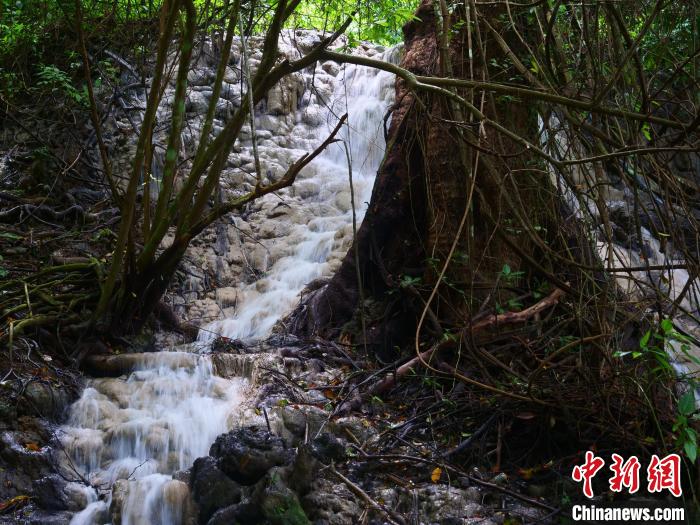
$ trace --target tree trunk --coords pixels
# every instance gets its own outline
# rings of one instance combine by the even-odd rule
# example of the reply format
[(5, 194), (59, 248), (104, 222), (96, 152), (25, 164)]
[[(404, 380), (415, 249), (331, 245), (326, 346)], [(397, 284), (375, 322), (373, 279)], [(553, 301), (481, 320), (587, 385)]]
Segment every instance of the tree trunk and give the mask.
[[(328, 285), (310, 294), (291, 318), (294, 332), (305, 335), (337, 336), (357, 312), (359, 290), (355, 260), (357, 250), (365, 299), (366, 335), (358, 338), (386, 356), (414, 337), (416, 322), (429, 302), (427, 329), (435, 334), (465, 324), (487, 304), (506, 302), (514, 297), (505, 287), (498, 287), (501, 274), (521, 270), (529, 277), (538, 273), (550, 274), (550, 268), (524, 263), (523, 254), (533, 262), (541, 259), (538, 246), (522, 230), (535, 224), (539, 232), (556, 231), (560, 207), (548, 173), (533, 153), (511, 139), (485, 127), (441, 96), (411, 93), (403, 80), (398, 79), (386, 154), (378, 173), (369, 207), (354, 244)], [(501, 14), (506, 10), (499, 5), (479, 6), (478, 31), (467, 35), (468, 23), (453, 24), (468, 18), (464, 5), (445, 20), (432, 0), (423, 0), (416, 13), (417, 19), (404, 26), (405, 50), (401, 66), (417, 75), (433, 75), (482, 80), (494, 75), (512, 77), (519, 75), (511, 65), (503, 70), (487, 66), (508, 62), (487, 25), (503, 36), (512, 50), (520, 48), (517, 40), (509, 37)], [(537, 145), (537, 114), (529, 105), (503, 97), (498, 98), (460, 88), (457, 94), (470, 101), (489, 118), (498, 122)], [(551, 244), (571, 243), (571, 236), (558, 233)], [(441, 34), (452, 35), (442, 40)]]

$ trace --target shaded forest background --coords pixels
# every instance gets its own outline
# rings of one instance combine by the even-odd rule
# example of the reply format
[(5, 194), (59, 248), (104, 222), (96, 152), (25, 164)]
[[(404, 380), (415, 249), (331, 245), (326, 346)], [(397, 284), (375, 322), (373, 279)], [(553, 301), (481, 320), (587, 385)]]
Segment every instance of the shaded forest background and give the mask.
[[(344, 3), (207, 1), (3, 2), (0, 17), (0, 100), (3, 112), (2, 261), (0, 340), (8, 354), (7, 370), (20, 375), (32, 367), (21, 355), (33, 344), (65, 366), (75, 366), (90, 353), (124, 345), (154, 323), (191, 333), (160, 302), (191, 240), (223, 215), (239, 212), (255, 199), (293, 184), (298, 173), (324, 146), (297, 161), (282, 178), (227, 203), (216, 200), (222, 164), (257, 105), (281, 78), (321, 60), (361, 64), (394, 72), (398, 79), (385, 156), (365, 220), (340, 270), (325, 287), (307, 293), (287, 322), (300, 337), (321, 337), (343, 343), (364, 365), (337, 393), (334, 410), (340, 415), (368, 403), (385, 403), (398, 412), (409, 398), (417, 404), (404, 438), (429, 434), (444, 450), (444, 461), (470, 462), (470, 436), (490, 435), (497, 445), (488, 460), (496, 470), (509, 463), (523, 466), (529, 474), (547, 469), (564, 472), (585, 447), (650, 455), (678, 451), (684, 458), (692, 500), (697, 456), (696, 387), (699, 246), (698, 75), (700, 49), (697, 2), (467, 2), (423, 1), (415, 12), (413, 2)], [(234, 34), (265, 37), (263, 60), (245, 79), (248, 95), (220, 133), (211, 133), (217, 97), (213, 96), (196, 154), (182, 170), (180, 154), (188, 73), (203, 33), (215, 36), (222, 59), (213, 88), (220, 89)], [(115, 173), (101, 129), (120, 99), (124, 69), (149, 82), (149, 94), (131, 173)], [(177, 87), (165, 163), (154, 202), (150, 196), (153, 122), (164, 84), (174, 77)], [(325, 33), (315, 46), (294, 62), (278, 60), (277, 43), (281, 29), (309, 27)], [(360, 40), (405, 44), (400, 65), (354, 56), (348, 51)], [(85, 243), (81, 256), (54, 255), (67, 238)], [(348, 50), (330, 49), (342, 33), (348, 34)], [(166, 250), (160, 245), (167, 232), (176, 239)]]

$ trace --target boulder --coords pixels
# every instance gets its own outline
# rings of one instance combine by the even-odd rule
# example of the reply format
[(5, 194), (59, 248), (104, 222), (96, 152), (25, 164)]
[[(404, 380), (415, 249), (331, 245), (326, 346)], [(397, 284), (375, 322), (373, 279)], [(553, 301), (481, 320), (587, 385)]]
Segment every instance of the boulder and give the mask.
[(199, 524), (205, 524), (220, 509), (239, 503), (241, 499), (241, 487), (220, 470), (215, 459), (210, 456), (196, 459), (193, 465), (190, 477), (190, 483), (193, 497), (199, 508)]
[(75, 511), (79, 511), (86, 507), (88, 501), (86, 488), (76, 483), (70, 483), (57, 474), (50, 474), (39, 479), (34, 482), (34, 494), (38, 505), (45, 510), (60, 511), (66, 510)]
[(37, 416), (54, 420), (60, 420), (64, 414), (69, 404), (72, 400), (68, 390), (64, 387), (60, 386), (54, 386), (51, 382), (35, 380), (28, 383), (18, 400), (17, 409), (17, 415)]
[(314, 457), (326, 464), (332, 461), (343, 461), (346, 457), (346, 450), (342, 443), (332, 434), (324, 432), (311, 442), (311, 452)]
[(362, 508), (344, 484), (332, 482), (323, 478), (319, 478), (312, 489), (302, 500), (302, 505), (306, 512), (308, 517), (316, 523), (322, 523), (328, 525), (353, 525), (361, 514)]
[(292, 458), (292, 451), (286, 449), (282, 439), (259, 427), (246, 427), (223, 434), (216, 439), (209, 452), (210, 456), (216, 458), (218, 468), (235, 481), (243, 485), (252, 485), (259, 481), (272, 467), (288, 464)]

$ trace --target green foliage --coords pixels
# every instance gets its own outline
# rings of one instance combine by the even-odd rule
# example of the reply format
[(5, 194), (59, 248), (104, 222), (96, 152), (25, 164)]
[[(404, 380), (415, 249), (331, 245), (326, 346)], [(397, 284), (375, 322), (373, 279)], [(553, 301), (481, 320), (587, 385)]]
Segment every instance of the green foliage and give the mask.
[(67, 97), (77, 103), (82, 105), (87, 103), (87, 98), (85, 92), (77, 90), (67, 73), (53, 65), (45, 65), (41, 64), (38, 69), (36, 85), (39, 91), (47, 92), (54, 95), (59, 94)]
[(679, 398), (677, 408), (678, 411), (674, 425), (672, 429), (677, 435), (677, 447), (682, 450), (691, 462), (695, 462), (697, 458), (698, 454), (697, 432), (690, 425), (690, 421), (698, 419), (695, 415), (696, 411), (695, 390), (693, 387)]
[(421, 285), (422, 281), (421, 277), (414, 277), (407, 275), (401, 277), (400, 285), (402, 288), (406, 288)]
[(525, 273), (521, 271), (513, 271), (508, 264), (504, 264), (501, 271), (501, 277), (505, 283), (509, 284), (513, 284), (519, 280)]
[(349, 17), (353, 14), (353, 21), (346, 33), (351, 47), (362, 41), (369, 41), (380, 44), (388, 45), (400, 42), (402, 38), (401, 28), (408, 21), (414, 19), (414, 11), (418, 2), (411, 0), (380, 0), (373, 2), (356, 2), (345, 0), (332, 0), (323, 3), (312, 0), (305, 0), (299, 7), (291, 22), (293, 26), (306, 28), (332, 31), (345, 21)]
[[(635, 359), (643, 359), (653, 363), (652, 373), (659, 379), (676, 381), (675, 371), (671, 363), (671, 356), (679, 350), (684, 357), (696, 364), (700, 364), (700, 360), (690, 353), (689, 339), (675, 329), (671, 320), (667, 318), (661, 321), (658, 326), (646, 331), (639, 342), (639, 349), (631, 352), (616, 352), (616, 356), (620, 357), (630, 354)], [(684, 378), (689, 387), (687, 391), (676, 400), (677, 412), (672, 430), (675, 434), (677, 448), (683, 452), (691, 462), (695, 462), (698, 455), (698, 438), (696, 430), (691, 426), (691, 422), (698, 419), (696, 406), (695, 393), (697, 386), (696, 381), (689, 378)]]

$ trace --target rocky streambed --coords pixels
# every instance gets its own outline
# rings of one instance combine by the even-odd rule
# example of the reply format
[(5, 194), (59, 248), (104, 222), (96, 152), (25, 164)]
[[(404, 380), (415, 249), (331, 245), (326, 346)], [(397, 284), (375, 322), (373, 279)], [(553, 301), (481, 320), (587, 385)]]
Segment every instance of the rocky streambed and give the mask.
[[(92, 358), (92, 374), (107, 376), (88, 380), (79, 400), (68, 407), (67, 423), (59, 427), (37, 418), (38, 428), (3, 433), (3, 461), (12, 463), (25, 479), (23, 490), (35, 498), (0, 523), (55, 524), (146, 524), (313, 523), (352, 524), (360, 521), (405, 523), (403, 516), (413, 516), (415, 523), (503, 523), (506, 511), (538, 519), (547, 513), (475, 484), (472, 475), (456, 476), (447, 483), (433, 483), (428, 465), (416, 465), (425, 481), (396, 483), (390, 476), (401, 473), (400, 461), (390, 467), (379, 462), (372, 455), (382, 447), (382, 432), (398, 422), (380, 419), (364, 410), (349, 416), (337, 412), (329, 401), (329, 390), (341, 380), (351, 362), (339, 346), (321, 342), (303, 342), (291, 337), (274, 337), (265, 342), (244, 347), (220, 341), (215, 352), (204, 355), (191, 352), (197, 348), (191, 345), (156, 353), (134, 353)], [(40, 444), (37, 450), (26, 449), (28, 439)], [(5, 473), (6, 479), (18, 479), (18, 472)]]

